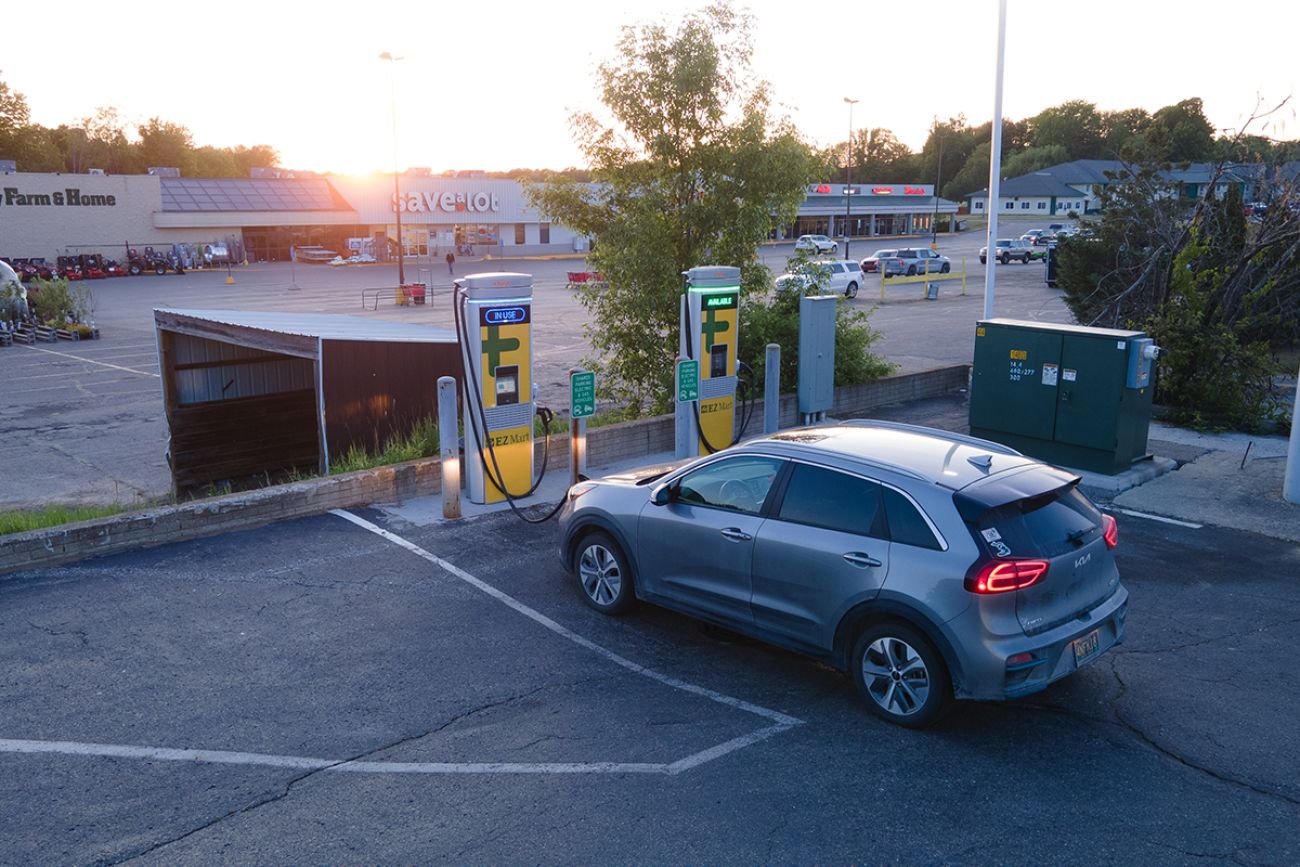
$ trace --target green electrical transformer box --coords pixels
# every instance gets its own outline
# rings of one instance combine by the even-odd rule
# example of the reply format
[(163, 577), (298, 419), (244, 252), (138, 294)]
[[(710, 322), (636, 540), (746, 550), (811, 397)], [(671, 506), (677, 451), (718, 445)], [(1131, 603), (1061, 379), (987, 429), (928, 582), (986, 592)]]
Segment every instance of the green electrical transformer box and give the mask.
[(1005, 319), (990, 319), (977, 322), (970, 397), (970, 430), (973, 435), (1000, 442), (1049, 463), (1107, 474), (1122, 472), (1134, 462), (1150, 456), (1146, 449), (1152, 402), (1154, 362), (1160, 351), (1144, 332), (1063, 325)]

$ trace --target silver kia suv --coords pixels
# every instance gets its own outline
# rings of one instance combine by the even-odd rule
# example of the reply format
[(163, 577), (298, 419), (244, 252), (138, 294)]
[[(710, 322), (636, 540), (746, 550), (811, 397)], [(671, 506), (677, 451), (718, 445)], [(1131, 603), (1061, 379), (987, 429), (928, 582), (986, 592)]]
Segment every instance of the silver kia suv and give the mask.
[(1077, 670), (1123, 640), (1127, 598), (1111, 551), (1117, 543), (1116, 524), (1077, 490), (1079, 478), (992, 442), (922, 427), (874, 421), (852, 422), (786, 431), (686, 463), (581, 482), (571, 488), (560, 516), (560, 558), (588, 604), (607, 614), (623, 613), (640, 599), (821, 659), (848, 673), (871, 710), (890, 722), (918, 728), (939, 719), (955, 698), (997, 700), (1030, 694)]

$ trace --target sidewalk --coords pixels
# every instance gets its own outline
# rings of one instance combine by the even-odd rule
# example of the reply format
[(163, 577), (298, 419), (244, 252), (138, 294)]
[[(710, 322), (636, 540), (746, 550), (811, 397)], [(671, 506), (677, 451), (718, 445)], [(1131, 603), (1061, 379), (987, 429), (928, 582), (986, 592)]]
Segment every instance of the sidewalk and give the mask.
[[(1284, 501), (1281, 494), (1288, 442), (1285, 437), (1236, 434), (1203, 434), (1153, 421), (1147, 445), (1155, 460), (1133, 470), (1132, 487), (1117, 494), (1106, 490), (1111, 478), (1083, 472), (1085, 490), (1105, 506), (1188, 522), (1245, 530), (1300, 543), (1300, 507)], [(965, 394), (881, 407), (873, 418), (923, 425), (968, 434), (968, 403)], [(440, 496), (413, 498), (402, 504), (379, 506), (386, 514), (419, 525), (442, 523)], [(568, 468), (560, 468), (548, 474), (534, 496), (517, 502), (521, 508), (558, 502), (568, 485)], [(588, 474), (593, 477), (674, 461), (672, 453), (663, 453), (613, 465), (588, 467)], [(505, 504), (478, 507), (462, 497), (463, 516), (470, 517), (508, 508)]]

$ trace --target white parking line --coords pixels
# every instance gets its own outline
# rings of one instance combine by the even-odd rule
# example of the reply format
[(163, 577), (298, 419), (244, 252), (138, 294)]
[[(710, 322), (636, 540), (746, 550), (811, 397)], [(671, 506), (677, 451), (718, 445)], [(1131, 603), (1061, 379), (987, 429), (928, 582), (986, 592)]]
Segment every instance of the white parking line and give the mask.
[(43, 352), (60, 356), (85, 363), (99, 365), (105, 367), (151, 377), (160, 378), (160, 374), (93, 360), (85, 357), (63, 352), (25, 345), (25, 348), (40, 352)]
[(409, 541), (347, 511), (334, 509), (331, 513), (380, 536), (430, 562), (551, 631), (617, 665), (655, 682), (768, 720), (773, 724), (668, 763), (588, 762), (545, 763), (493, 762), (386, 762), (224, 751), (62, 741), (0, 739), (0, 753), (48, 754), (145, 760), (256, 766), (337, 773), (452, 775), (534, 775), (627, 774), (678, 775), (802, 725), (803, 720), (648, 669), (583, 637), (491, 585)]
[(550, 630), (624, 668), (673, 688), (700, 696), (768, 719), (786, 727), (803, 723), (799, 719), (665, 675), (631, 661), (575, 633), (509, 595), (443, 559), (373, 523), (344, 510), (331, 510), (331, 514), (341, 517), (418, 555)]
[(1126, 515), (1183, 527), (1193, 529), (1201, 529), (1204, 525), (1147, 513), (1121, 508), (1115, 508), (1114, 511)]

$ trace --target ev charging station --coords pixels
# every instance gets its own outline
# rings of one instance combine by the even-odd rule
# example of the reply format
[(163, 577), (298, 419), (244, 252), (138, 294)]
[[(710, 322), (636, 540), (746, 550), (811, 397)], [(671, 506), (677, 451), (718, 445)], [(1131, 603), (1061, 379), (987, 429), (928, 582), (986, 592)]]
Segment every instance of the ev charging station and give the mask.
[(517, 273), (483, 273), (456, 279), (454, 301), (465, 372), (463, 410), (465, 442), (467, 493), (472, 503), (483, 504), (524, 497), (534, 489), (533, 419), (535, 399), (532, 375), (531, 327), (532, 275)]
[(694, 439), (690, 454), (706, 455), (730, 446), (735, 442), (735, 404), (737, 389), (738, 312), (740, 288), (740, 268), (727, 266), (700, 266), (683, 273), (685, 288), (681, 304), (680, 356), (699, 362), (699, 380), (698, 409), (691, 413), (692, 404), (678, 405), (689, 431), (687, 443)]

